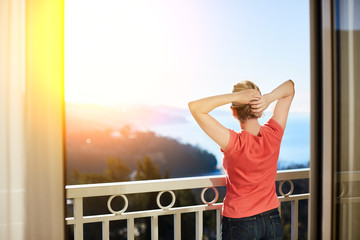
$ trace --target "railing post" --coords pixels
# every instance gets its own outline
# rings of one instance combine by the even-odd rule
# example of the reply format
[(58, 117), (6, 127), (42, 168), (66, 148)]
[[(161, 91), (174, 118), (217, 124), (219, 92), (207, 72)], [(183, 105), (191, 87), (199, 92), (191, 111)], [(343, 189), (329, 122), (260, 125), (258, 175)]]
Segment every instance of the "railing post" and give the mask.
[(291, 239), (293, 240), (297, 240), (298, 238), (298, 200), (293, 200), (295, 201), (291, 201)]
[(200, 211), (196, 212), (196, 240), (202, 240), (203, 238), (203, 211)]
[(216, 238), (217, 240), (221, 240), (221, 225), (222, 215), (222, 211), (221, 209), (217, 209), (216, 212)]
[(182, 214), (178, 213), (174, 215), (174, 239), (177, 240), (181, 240), (181, 215)]
[(151, 219), (151, 240), (158, 240), (158, 217), (156, 216), (152, 216)]
[(82, 240), (83, 238), (83, 199), (80, 197), (74, 199), (74, 217), (75, 223), (74, 230), (75, 240)]
[(127, 239), (130, 240), (134, 240), (134, 218), (131, 218), (127, 219)]
[(110, 235), (109, 230), (109, 222), (110, 221), (106, 220), (102, 222), (102, 235), (103, 235), (102, 239), (105, 240), (109, 240), (110, 236), (108, 235)]

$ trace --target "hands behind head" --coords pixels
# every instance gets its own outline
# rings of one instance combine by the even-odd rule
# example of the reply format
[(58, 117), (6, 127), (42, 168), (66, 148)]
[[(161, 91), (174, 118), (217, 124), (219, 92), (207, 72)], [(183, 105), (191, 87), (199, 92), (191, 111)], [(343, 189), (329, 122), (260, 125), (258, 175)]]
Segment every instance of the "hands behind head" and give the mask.
[(253, 100), (249, 103), (251, 106), (251, 111), (255, 113), (260, 113), (264, 111), (270, 105), (271, 101), (269, 99), (268, 94), (264, 94), (266, 95), (261, 95), (255, 99)]
[(250, 104), (253, 102), (258, 101), (261, 99), (261, 95), (259, 91), (255, 89), (245, 89), (247, 90), (242, 90), (234, 93), (236, 96), (236, 101), (232, 102), (232, 106), (235, 107), (239, 105)]

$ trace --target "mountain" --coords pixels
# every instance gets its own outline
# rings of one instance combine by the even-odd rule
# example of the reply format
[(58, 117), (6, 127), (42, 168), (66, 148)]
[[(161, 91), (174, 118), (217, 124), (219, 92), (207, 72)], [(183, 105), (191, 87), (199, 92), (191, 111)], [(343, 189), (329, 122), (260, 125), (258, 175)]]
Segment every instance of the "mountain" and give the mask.
[(217, 161), (214, 155), (196, 146), (184, 143), (180, 143), (178, 140), (164, 136), (160, 136), (151, 131), (143, 130), (157, 125), (167, 125), (187, 123), (185, 110), (166, 107), (140, 107), (122, 108), (121, 106), (111, 107), (96, 106), (73, 104), (66, 105), (66, 150), (67, 172), (68, 178), (73, 170), (83, 173), (93, 173), (102, 174), (107, 167), (107, 161), (111, 158), (120, 159), (131, 171), (135, 171), (138, 161), (143, 159), (149, 157), (156, 166), (158, 166), (163, 174), (167, 172), (170, 177), (181, 177), (201, 175), (213, 172), (217, 170)]

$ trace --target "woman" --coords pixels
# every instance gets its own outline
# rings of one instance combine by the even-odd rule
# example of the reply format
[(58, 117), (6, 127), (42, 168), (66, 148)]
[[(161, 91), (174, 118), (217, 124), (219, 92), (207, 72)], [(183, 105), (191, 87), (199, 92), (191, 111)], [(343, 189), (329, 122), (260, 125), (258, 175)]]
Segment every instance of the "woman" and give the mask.
[[(277, 164), (281, 141), (286, 124), (289, 110), (294, 94), (294, 83), (290, 79), (267, 94), (261, 95), (259, 88), (253, 83), (249, 81), (240, 82), (234, 86), (233, 93), (214, 96), (190, 102), (189, 107), (193, 116), (203, 131), (219, 145), (224, 154), (223, 163), (226, 174), (227, 193), (224, 200), (221, 236), (223, 240), (246, 239), (282, 239), (283, 233), (278, 208), (280, 204), (276, 194), (275, 185), (275, 178), (277, 170)], [(239, 134), (223, 126), (208, 113), (214, 109), (232, 102), (231, 109), (234, 117), (238, 119), (242, 130)], [(274, 101), (277, 101), (271, 117), (262, 127), (257, 120), (266, 108)]]

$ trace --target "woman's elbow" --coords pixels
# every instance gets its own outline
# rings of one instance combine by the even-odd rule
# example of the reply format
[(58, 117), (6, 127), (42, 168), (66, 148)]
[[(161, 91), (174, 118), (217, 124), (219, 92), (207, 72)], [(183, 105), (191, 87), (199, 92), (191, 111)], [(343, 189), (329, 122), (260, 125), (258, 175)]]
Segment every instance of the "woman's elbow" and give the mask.
[(290, 84), (291, 91), (291, 95), (294, 96), (295, 94), (295, 84), (291, 79), (287, 80), (289, 81), (291, 85)]
[(201, 107), (198, 101), (191, 101), (193, 102), (189, 102), (188, 105), (190, 111), (193, 116), (198, 115), (202, 113)]
[(195, 105), (196, 105), (194, 101), (192, 101), (188, 103), (188, 107), (191, 113), (193, 113), (195, 110)]

